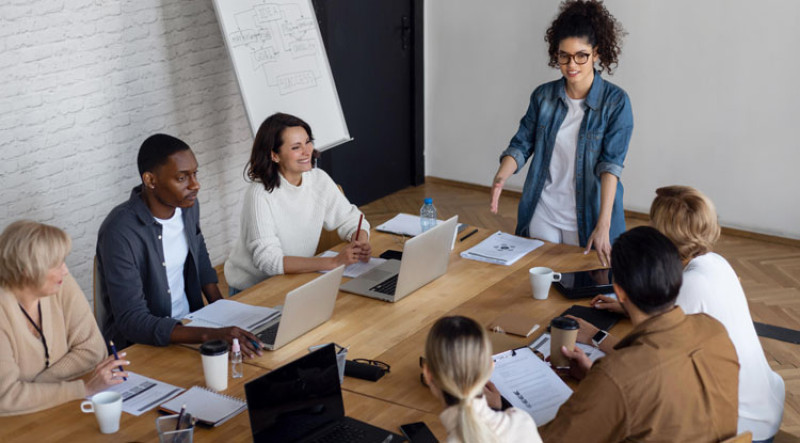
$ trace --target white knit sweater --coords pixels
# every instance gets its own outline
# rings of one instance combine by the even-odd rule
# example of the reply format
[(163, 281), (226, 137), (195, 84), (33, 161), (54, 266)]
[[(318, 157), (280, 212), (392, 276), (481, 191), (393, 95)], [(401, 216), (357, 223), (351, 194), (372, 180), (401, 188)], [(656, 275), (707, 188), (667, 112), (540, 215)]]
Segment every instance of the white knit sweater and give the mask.
[[(315, 168), (303, 174), (300, 186), (294, 186), (280, 175), (280, 186), (268, 193), (261, 182), (251, 183), (245, 194), (241, 215), (240, 234), (224, 267), (225, 277), (231, 287), (243, 290), (271, 276), (284, 273), (283, 262), (284, 256), (312, 257), (316, 251), (322, 229), (336, 230), (342, 240), (347, 241), (355, 233), (361, 213), (356, 206), (352, 205), (339, 190), (331, 178), (321, 169)], [(365, 218), (362, 225), (362, 230), (369, 232), (370, 226)]]

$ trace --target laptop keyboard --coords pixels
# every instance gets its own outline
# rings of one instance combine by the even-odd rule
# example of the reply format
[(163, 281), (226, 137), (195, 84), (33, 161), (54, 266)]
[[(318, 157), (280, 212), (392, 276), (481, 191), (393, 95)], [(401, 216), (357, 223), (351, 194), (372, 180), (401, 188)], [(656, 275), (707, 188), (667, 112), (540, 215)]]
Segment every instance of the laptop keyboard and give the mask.
[(397, 274), (389, 278), (370, 288), (370, 290), (389, 295), (393, 295), (395, 292), (398, 280), (399, 274)]
[(367, 434), (361, 429), (352, 426), (345, 422), (340, 422), (335, 425), (322, 436), (314, 440), (314, 442), (322, 443), (335, 442), (346, 442), (363, 441)]
[(270, 345), (274, 345), (278, 329), (279, 322), (257, 334), (258, 339), (263, 343)]

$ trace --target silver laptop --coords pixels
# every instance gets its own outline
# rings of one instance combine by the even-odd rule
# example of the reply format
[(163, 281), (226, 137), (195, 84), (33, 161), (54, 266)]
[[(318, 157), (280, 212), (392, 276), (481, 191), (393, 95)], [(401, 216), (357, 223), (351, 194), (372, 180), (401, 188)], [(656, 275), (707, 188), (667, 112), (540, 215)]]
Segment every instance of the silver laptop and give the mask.
[(458, 223), (458, 215), (425, 232), (407, 240), (405, 244), (401, 261), (395, 260), (389, 260), (374, 269), (359, 277), (351, 280), (341, 286), (341, 290), (390, 302), (396, 302), (433, 280), (444, 274), (447, 269), (451, 247)]
[(264, 345), (266, 350), (276, 350), (328, 320), (332, 315), (344, 269), (343, 265), (289, 292), (285, 298), (284, 305), (280, 308), (281, 314), (261, 328), (253, 332)]

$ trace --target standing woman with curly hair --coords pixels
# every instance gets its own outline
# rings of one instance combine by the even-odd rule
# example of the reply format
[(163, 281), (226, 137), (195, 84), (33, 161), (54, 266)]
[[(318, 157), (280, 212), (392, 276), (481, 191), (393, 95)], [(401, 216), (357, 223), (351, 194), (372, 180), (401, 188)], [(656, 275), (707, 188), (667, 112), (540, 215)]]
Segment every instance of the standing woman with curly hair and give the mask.
[(490, 209), (496, 213), (500, 195), (507, 178), (521, 170), (528, 158), (533, 157), (524, 186), (518, 212), (516, 234), (538, 238), (551, 242), (584, 246), (587, 252), (594, 246), (602, 265), (610, 265), (611, 244), (625, 229), (622, 199), (624, 189), (619, 181), (633, 128), (633, 119), (630, 101), (624, 90), (602, 78), (599, 72), (610, 71), (617, 65), (623, 29), (600, 1), (575, 0), (562, 3), (559, 14), (546, 32), (545, 40), (548, 44), (549, 66), (560, 68), (563, 78), (540, 85), (531, 95), (529, 107), (508, 147), (501, 155), (499, 168), (493, 181)]

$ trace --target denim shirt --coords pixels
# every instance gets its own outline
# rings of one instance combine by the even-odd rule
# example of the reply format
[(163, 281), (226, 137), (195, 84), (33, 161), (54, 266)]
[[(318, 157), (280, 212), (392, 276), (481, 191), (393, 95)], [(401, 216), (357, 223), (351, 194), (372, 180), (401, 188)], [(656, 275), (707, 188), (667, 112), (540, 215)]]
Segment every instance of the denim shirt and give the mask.
[[(106, 340), (113, 340), (118, 349), (136, 343), (160, 346), (169, 345), (172, 330), (181, 321), (171, 318), (172, 307), (162, 241), (162, 225), (156, 221), (141, 197), (141, 185), (132, 190), (129, 200), (115, 207), (100, 226), (96, 251), (98, 272), (100, 278), (99, 301), (105, 315), (99, 319), (101, 330)], [(189, 252), (184, 267), (185, 291), (191, 312), (203, 307), (202, 286), (218, 282), (216, 271), (211, 265), (199, 222), (199, 201), (191, 207), (182, 209), (182, 214)]]
[[(620, 178), (633, 127), (633, 118), (630, 101), (625, 91), (610, 82), (604, 81), (596, 70), (593, 83), (584, 102), (585, 113), (579, 131), (575, 164), (576, 212), (580, 245), (585, 246), (597, 222), (600, 209), (601, 174), (607, 172)], [(541, 85), (531, 95), (529, 107), (508, 147), (499, 157), (512, 156), (518, 165), (516, 173), (522, 169), (529, 157), (533, 157), (525, 182), (519, 207), (516, 234), (522, 236), (529, 236), (529, 225), (549, 173), (549, 167), (557, 135), (568, 109), (564, 77)], [(617, 184), (613, 205), (609, 236), (611, 244), (625, 229), (623, 202), (623, 187), (620, 179)]]

